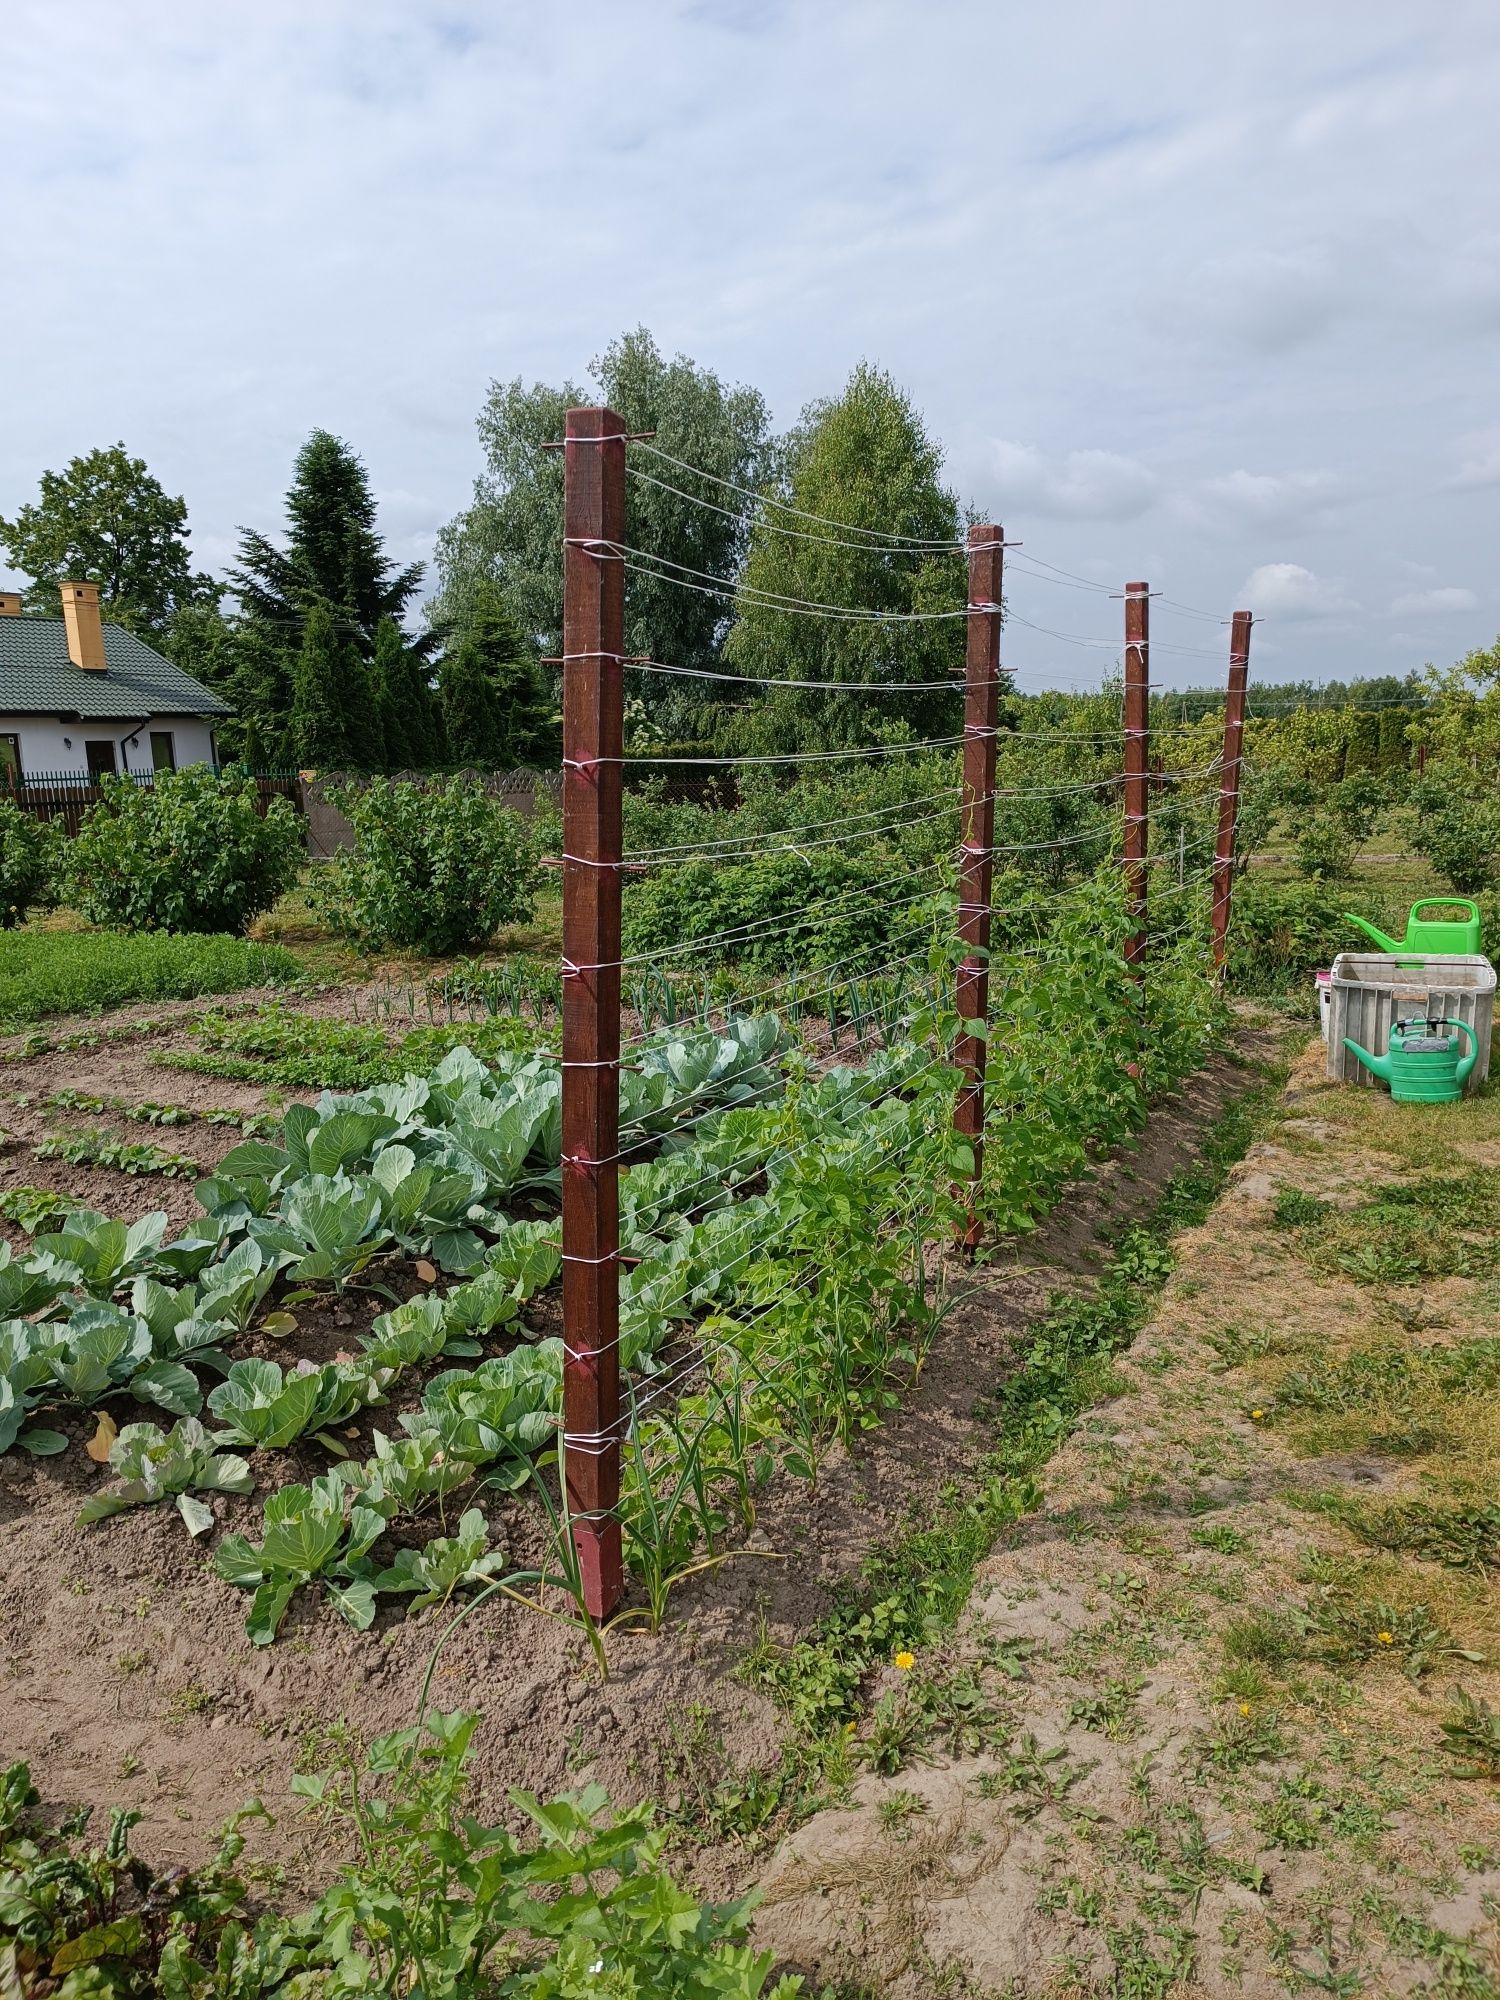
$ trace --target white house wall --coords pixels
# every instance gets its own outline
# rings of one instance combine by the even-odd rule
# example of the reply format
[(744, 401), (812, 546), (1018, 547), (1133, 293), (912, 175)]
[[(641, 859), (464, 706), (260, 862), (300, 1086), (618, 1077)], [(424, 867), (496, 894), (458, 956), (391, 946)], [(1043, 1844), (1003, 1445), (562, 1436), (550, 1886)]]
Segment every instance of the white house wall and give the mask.
[(88, 772), (85, 741), (111, 739), (116, 745), (117, 770), (143, 771), (152, 769), (150, 734), (154, 730), (172, 732), (177, 766), (214, 761), (212, 727), (200, 717), (158, 716), (146, 724), (128, 726), (101, 721), (59, 723), (51, 716), (0, 714), (0, 733), (19, 736), (23, 774)]

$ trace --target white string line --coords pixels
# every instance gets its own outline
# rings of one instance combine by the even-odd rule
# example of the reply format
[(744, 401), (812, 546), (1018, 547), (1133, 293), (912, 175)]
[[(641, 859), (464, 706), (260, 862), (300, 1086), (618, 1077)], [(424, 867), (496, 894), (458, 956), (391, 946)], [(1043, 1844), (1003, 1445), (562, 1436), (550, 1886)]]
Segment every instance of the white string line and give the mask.
[(893, 549), (941, 551), (965, 546), (960, 540), (905, 536), (882, 530), (870, 529), (802, 509), (769, 493), (748, 487), (677, 458), (651, 442), (638, 441), (636, 446), (651, 455), (722, 489), (732, 491), (764, 508), (772, 507), (791, 516), (845, 533), (870, 537), (874, 546), (887, 545)]
[[(592, 537), (588, 547), (612, 552), (626, 569), (684, 589), (740, 601), (750, 607), (791, 615), (812, 616), (835, 622), (880, 624), (927, 623), (966, 619), (974, 610), (999, 610), (999, 606), (971, 605), (940, 611), (878, 611), (859, 607), (830, 605), (771, 594), (741, 583), (731, 583), (656, 554)], [(682, 570), (682, 575), (663, 574), (667, 570)]]
[(955, 801), (938, 812), (905, 819), (890, 825), (865, 828), (812, 840), (792, 839), (792, 829), (783, 834), (773, 832), (741, 837), (761, 844), (745, 851), (727, 854), (708, 853), (707, 848), (724, 846), (725, 842), (682, 845), (673, 849), (635, 851), (626, 857), (626, 864), (636, 868), (680, 865), (697, 860), (711, 860), (728, 866), (759, 854), (803, 857), (806, 853), (829, 847), (864, 841), (873, 842), (907, 830), (933, 824), (961, 811), (959, 804)]
[[(811, 906), (800, 920), (782, 914), (755, 920), (676, 945), (593, 966), (573, 968), (577, 973), (659, 963), (686, 955), (721, 954), (717, 948), (732, 941), (752, 942), (769, 932), (820, 925), (831, 912), (875, 894), (879, 890), (928, 875), (949, 865), (949, 858), (940, 858), (914, 867), (910, 866), (873, 884), (858, 886)], [(1075, 834), (1041, 841), (993, 844), (987, 851), (991, 855), (1052, 851), (1114, 837), (1111, 824), (1102, 824)], [(945, 894), (946, 884), (942, 882), (884, 906), (890, 911)], [(1142, 818), (1149, 823), (1171, 807), (1149, 805)], [(1194, 775), (1207, 775), (1209, 766)], [(1124, 783), (1122, 777), (1109, 782)]]
[[(766, 531), (821, 546), (851, 549), (874, 555), (938, 555), (1006, 545), (1002, 543), (971, 544), (965, 539), (887, 547), (878, 542), (856, 541), (799, 530), (776, 522), (766, 521), (761, 524)], [(627, 461), (626, 471), (631, 477), (739, 524), (744, 524), (744, 512), (723, 507), (658, 478)], [(853, 528), (854, 534), (872, 534), (883, 532)], [(689, 468), (702, 477), (712, 477), (694, 468)]]
[[(581, 760), (563, 759), (563, 768), (593, 767), (605, 763), (615, 763), (638, 768), (644, 765), (710, 767), (797, 765), (809, 763), (893, 756), (954, 747), (966, 741), (964, 733), (898, 744), (861, 746), (845, 749), (724, 756), (688, 757), (657, 757), (647, 753), (633, 753), (628, 757), (610, 758), (598, 757)], [(1003, 733), (998, 727), (981, 733), (998, 737)]]
[[(676, 1382), (705, 1364), (712, 1354), (728, 1346), (740, 1346), (736, 1339), (728, 1339), (707, 1350), (699, 1349), (660, 1375), (646, 1378), (652, 1385), (652, 1394), (643, 1402), (633, 1397), (635, 1413), (667, 1393)], [(782, 1228), (756, 1240), (741, 1255), (718, 1267), (720, 1277), (762, 1252), (806, 1217), (792, 1214)], [(870, 1102), (866, 1109), (874, 1110), (880, 1102), (899, 1099), (900, 1093), (937, 1066), (953, 1066), (947, 1059), (939, 1055), (920, 1069), (895, 1082), (890, 1092)], [(838, 1139), (825, 1133), (813, 1135), (806, 1145), (788, 1150), (786, 1157), (807, 1150), (807, 1145), (827, 1145), (830, 1159), (840, 1157), (847, 1163), (848, 1152), (839, 1148)], [(616, 1432), (567, 1434), (566, 1441), (570, 1446), (596, 1443), (606, 1450), (616, 1441)], [(738, 1330), (741, 1334), (784, 1304), (791, 1291), (800, 1287), (785, 1287), (753, 1320), (742, 1322)], [(1190, 919), (1155, 937), (1153, 943), (1159, 945), (1189, 929), (1201, 928), (1202, 913), (1196, 922)], [(655, 1308), (664, 1318), (670, 1318), (672, 1308), (689, 1300), (696, 1286), (690, 1285), (671, 1300)], [(919, 1143), (936, 1135), (939, 1126), (933, 1125), (913, 1136), (907, 1151), (914, 1151)], [(868, 1156), (875, 1150), (886, 1150), (880, 1142), (883, 1134), (870, 1135), (877, 1144), (854, 1149)], [(896, 1218), (898, 1211), (890, 1210), (881, 1220), (887, 1223)], [(913, 1203), (902, 1219), (910, 1219), (920, 1204)], [(933, 1193), (929, 1192), (925, 1200), (932, 1201)], [(917, 1109), (916, 1101), (911, 1101), (911, 1109)], [(817, 1275), (816, 1267), (807, 1280)]]
[[(742, 843), (762, 838), (787, 838), (821, 830), (826, 827), (852, 825), (857, 821), (890, 813), (902, 812), (943, 799), (951, 799), (954, 811), (958, 809), (959, 801), (955, 783), (939, 791), (909, 799), (873, 806), (855, 814), (835, 816), (825, 820), (795, 824), (785, 828), (772, 828), (726, 836), (712, 841), (679, 843), (635, 852), (630, 858), (638, 860)], [(885, 829), (875, 828), (866, 830), (872, 837)], [(664, 810), (679, 810), (667, 806)]]

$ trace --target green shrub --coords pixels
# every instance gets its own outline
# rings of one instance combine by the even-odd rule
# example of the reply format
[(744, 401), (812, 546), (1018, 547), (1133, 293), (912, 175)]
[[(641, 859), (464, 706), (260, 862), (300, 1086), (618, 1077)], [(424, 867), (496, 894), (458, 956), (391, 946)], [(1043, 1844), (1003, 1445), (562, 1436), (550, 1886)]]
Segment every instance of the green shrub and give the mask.
[(136, 934), (43, 930), (27, 926), (0, 937), (0, 1023), (31, 1022), (47, 1014), (112, 1008), (132, 1001), (188, 998), (289, 981), (298, 975), (299, 965), (286, 950), (221, 935), (178, 937), (157, 933)]
[(847, 853), (832, 847), (805, 852), (785, 848), (738, 863), (695, 859), (668, 865), (645, 879), (629, 882), (624, 898), (624, 943), (627, 956), (673, 951), (723, 936), (714, 956), (765, 971), (840, 965), (860, 975), (879, 970), (887, 961), (922, 951), (931, 926), (923, 894), (937, 890), (936, 870), (914, 870), (891, 849)]
[(1295, 844), (1295, 859), (1299, 871), (1309, 878), (1336, 881), (1347, 880), (1353, 873), (1355, 844), (1338, 818), (1331, 813), (1317, 813), (1305, 821)]
[(1349, 906), (1386, 928), (1392, 920), (1404, 927), (1404, 910), (1398, 918), (1367, 898), (1333, 890), (1320, 881), (1296, 883), (1265, 882), (1252, 875), (1240, 878), (1234, 889), (1229, 940), (1229, 970), (1232, 986), (1245, 993), (1274, 994), (1311, 977), (1315, 970), (1329, 967), (1338, 951), (1361, 948), (1361, 936), (1343, 914)]
[(49, 887), (56, 863), (56, 837), (51, 825), (5, 801), (0, 801), (0, 928), (11, 928), (24, 921), (28, 907), (50, 901)]
[(1430, 771), (1411, 788), (1410, 843), (1460, 893), (1472, 896), (1495, 885), (1500, 876), (1500, 800), (1491, 788), (1480, 791)]
[(539, 881), (533, 832), (521, 816), (491, 798), (480, 785), (462, 776), (431, 786), (381, 779), (335, 792), (333, 801), (355, 827), (356, 847), (341, 854), (314, 883), (310, 900), (338, 932), (362, 944), (380, 944), (438, 955), (484, 947), (502, 924), (529, 918)]
[(305, 847), (301, 823), (287, 800), (272, 800), (264, 819), (258, 810), (255, 781), (246, 773), (215, 774), (209, 767), (198, 765), (158, 776), (152, 789), (144, 789), (127, 778), (103, 778), (104, 797), (87, 815), (65, 854), (63, 898), (92, 922), (121, 929), (240, 934), (254, 916), (269, 908), (296, 879)]

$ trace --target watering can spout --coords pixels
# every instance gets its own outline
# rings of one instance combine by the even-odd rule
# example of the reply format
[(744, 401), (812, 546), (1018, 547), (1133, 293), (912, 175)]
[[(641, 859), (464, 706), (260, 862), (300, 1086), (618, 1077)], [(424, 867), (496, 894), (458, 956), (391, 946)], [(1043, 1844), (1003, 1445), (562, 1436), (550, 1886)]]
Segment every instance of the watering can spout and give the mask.
[[(1364, 930), (1376, 943), (1382, 952), (1394, 955), (1399, 954), (1408, 949), (1404, 944), (1389, 937), (1372, 923), (1353, 913), (1345, 913), (1346, 920), (1355, 924)], [(1361, 1051), (1355, 1050), (1365, 1060), (1370, 1061)], [(1374, 1068), (1374, 1062), (1369, 1065)]]
[(1387, 1082), (1391, 1081), (1392, 1071), (1390, 1054), (1376, 1057), (1350, 1038), (1345, 1037), (1342, 1045), (1376, 1076)]

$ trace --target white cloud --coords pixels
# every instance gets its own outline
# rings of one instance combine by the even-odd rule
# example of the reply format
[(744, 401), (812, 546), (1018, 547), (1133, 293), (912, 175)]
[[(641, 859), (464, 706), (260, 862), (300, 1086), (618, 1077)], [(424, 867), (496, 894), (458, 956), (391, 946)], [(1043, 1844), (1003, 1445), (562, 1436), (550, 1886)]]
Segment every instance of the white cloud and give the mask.
[(1467, 440), (1468, 451), (1446, 483), (1451, 490), (1472, 490), (1500, 484), (1500, 430), (1477, 433)]
[(1257, 567), (1247, 579), (1236, 599), (1261, 616), (1290, 620), (1309, 620), (1338, 616), (1358, 608), (1345, 594), (1341, 583), (1321, 577), (1302, 565), (1289, 562), (1274, 562)]
[(1325, 519), (1346, 496), (1346, 484), (1337, 474), (1323, 470), (1287, 473), (1281, 475), (1257, 474), (1241, 468), (1229, 474), (1204, 480), (1196, 490), (1201, 509), (1208, 517), (1231, 527), (1255, 527), (1285, 530)]
[(1478, 600), (1473, 590), (1460, 587), (1440, 587), (1398, 595), (1391, 604), (1391, 612), (1395, 615), (1472, 611), (1477, 608)]
[(1103, 449), (1076, 450), (1050, 461), (1036, 447), (1006, 440), (994, 441), (990, 475), (1001, 502), (1007, 507), (1056, 517), (1123, 521), (1136, 518), (1153, 506), (1159, 489), (1156, 476), (1140, 462)]

